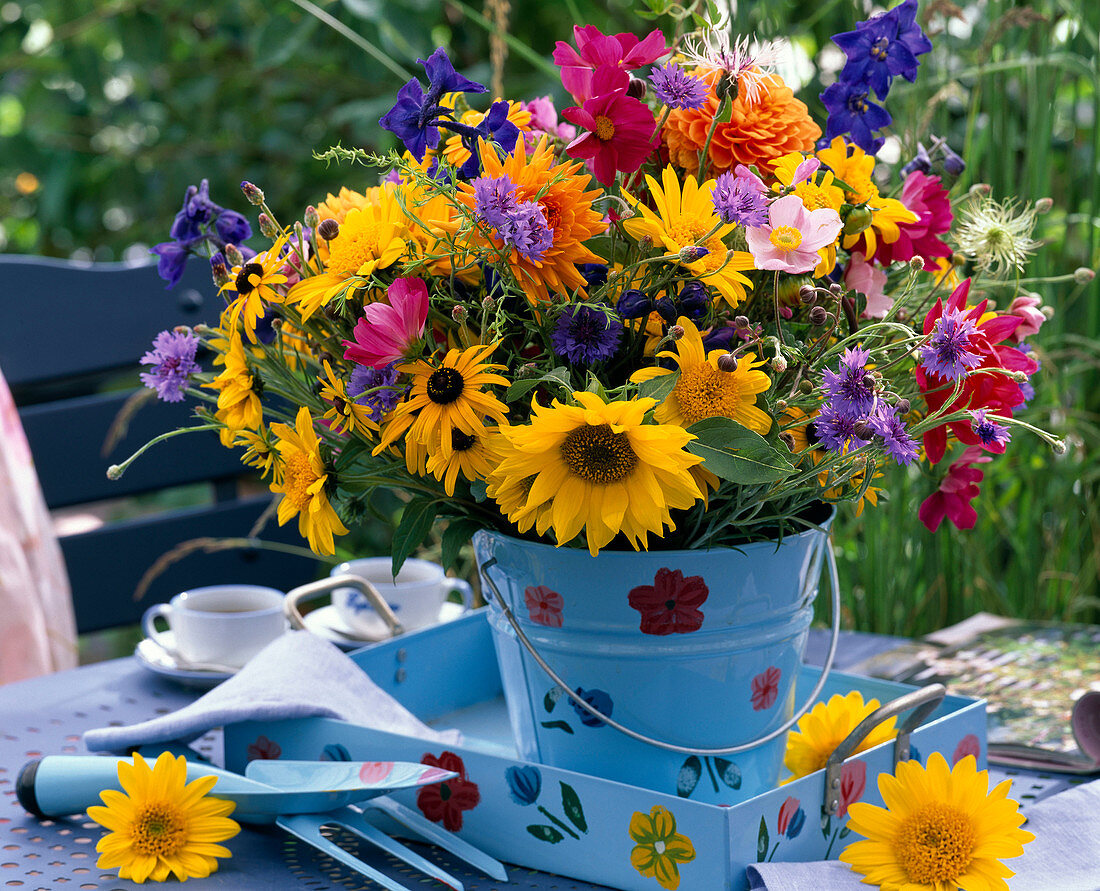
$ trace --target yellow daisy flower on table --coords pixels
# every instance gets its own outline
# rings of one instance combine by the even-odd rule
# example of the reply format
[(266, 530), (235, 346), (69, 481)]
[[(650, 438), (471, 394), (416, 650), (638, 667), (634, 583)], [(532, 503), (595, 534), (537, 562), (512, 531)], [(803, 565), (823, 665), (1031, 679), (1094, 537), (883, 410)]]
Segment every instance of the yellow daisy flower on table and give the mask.
[[(732, 224), (722, 224), (716, 213), (711, 197), (715, 183), (712, 179), (700, 185), (694, 177), (685, 173), (682, 189), (677, 173), (670, 165), (662, 173), (661, 184), (647, 174), (646, 181), (656, 207), (656, 213), (629, 194), (624, 195), (637, 215), (623, 222), (625, 229), (636, 241), (648, 236), (655, 245), (663, 245), (670, 262), (678, 263), (705, 284), (715, 287), (730, 306), (735, 307), (742, 301), (751, 282), (742, 272), (754, 268), (752, 254), (746, 251), (728, 251), (723, 239), (737, 227)], [(684, 263), (679, 254), (685, 248), (692, 247), (715, 229), (701, 245), (708, 253), (698, 260)]]
[(309, 410), (303, 406), (298, 409), (295, 428), (283, 423), (273, 423), (270, 430), (277, 438), (276, 447), (281, 459), (283, 474), (282, 481), (270, 483), (270, 490), (283, 495), (278, 507), (277, 516), (280, 527), (297, 514), (299, 533), (305, 538), (314, 552), (321, 555), (334, 555), (334, 534), (341, 535), (348, 533), (328, 499), (325, 489), (329, 477), (320, 454), (319, 443)]
[(632, 866), (643, 876), (656, 879), (660, 887), (671, 890), (678, 888), (680, 881), (679, 864), (690, 862), (695, 859), (696, 853), (691, 839), (676, 831), (675, 816), (666, 808), (658, 804), (652, 808), (649, 815), (638, 811), (632, 815), (628, 829), (630, 837), (635, 843), (630, 856)]
[(133, 764), (121, 759), (118, 764), (118, 777), (124, 791), (105, 790), (99, 794), (105, 805), (88, 807), (88, 816), (109, 831), (97, 842), (96, 850), (101, 854), (96, 865), (101, 869), (118, 869), (119, 878), (142, 884), (147, 880), (163, 882), (173, 873), (180, 882), (192, 878), (205, 878), (218, 869), (218, 858), (229, 858), (232, 852), (219, 843), (238, 834), (240, 826), (227, 816), (236, 808), (233, 802), (207, 796), (218, 780), (213, 775), (186, 783), (187, 760), (164, 751), (151, 769), (140, 754), (135, 753)]
[(645, 415), (656, 403), (651, 397), (605, 403), (597, 394), (576, 391), (572, 397), (579, 405), (564, 405), (556, 400), (548, 407), (533, 403), (533, 415), (530, 424), (500, 427), (500, 432), (513, 449), (490, 474), (498, 492), (502, 490), (501, 481), (518, 481), (535, 476), (523, 507), (508, 514), (510, 521), (551, 501), (550, 523), (560, 546), (571, 541), (584, 529), (591, 554), (595, 555), (621, 531), (636, 549), (647, 547), (647, 534), (664, 535), (664, 528), (676, 529), (669, 509), (686, 509), (703, 495), (689, 470), (703, 460), (683, 449), (694, 437), (677, 425), (643, 423)]
[(1007, 798), (1012, 780), (1005, 780), (990, 791), (988, 771), (977, 771), (975, 757), (966, 755), (952, 769), (938, 751), (928, 758), (927, 768), (912, 760), (899, 763), (895, 775), (879, 774), (878, 784), (886, 809), (860, 802), (849, 805), (849, 828), (865, 838), (849, 844), (839, 858), (864, 876), (862, 883), (879, 886), (882, 891), (954, 891), (960, 887), (970, 891), (1010, 891), (1004, 879), (1015, 874), (1000, 861), (1022, 855), (1024, 845), (1035, 839), (1033, 834), (1020, 828), (1025, 819), (1014, 800)]
[(237, 295), (231, 299), (226, 312), (235, 327), (239, 318), (251, 343), (257, 343), (256, 324), (265, 313), (269, 304), (283, 302), (283, 294), (275, 287), (286, 283), (287, 277), (281, 271), (285, 261), (282, 252), (287, 240), (287, 234), (281, 235), (270, 249), (260, 253), (240, 266), (234, 266), (230, 271), (230, 280), (219, 290)]
[(219, 391), (215, 418), (224, 425), (219, 434), (222, 445), (229, 448), (238, 434), (244, 430), (258, 430), (263, 420), (262, 402), (255, 388), (255, 381), (248, 364), (244, 347), (239, 333), (234, 332), (229, 336), (227, 349), (221, 357), (224, 368), (214, 380), (201, 386)]
[[(881, 705), (877, 698), (865, 702), (860, 691), (851, 691), (846, 695), (834, 694), (827, 703), (818, 703), (798, 721), (797, 728), (788, 735), (783, 765), (794, 775), (785, 782), (802, 777), (824, 768), (828, 758), (836, 748), (862, 720)], [(875, 727), (851, 754), (862, 752), (894, 738), (897, 732), (895, 718), (891, 718)]]
[[(728, 352), (724, 349), (705, 351), (701, 335), (692, 321), (686, 317), (680, 317), (677, 324), (683, 328), (684, 334), (676, 343), (676, 351), (661, 351), (657, 357), (673, 359), (679, 367), (679, 377), (672, 390), (655, 409), (654, 417), (659, 423), (676, 425), (686, 428), (704, 419), (715, 417), (729, 418), (758, 433), (765, 433), (771, 428), (772, 418), (755, 405), (757, 395), (770, 387), (771, 381), (764, 372), (757, 370), (764, 362), (751, 353), (739, 357), (735, 370), (726, 373), (718, 367), (718, 358)], [(639, 383), (675, 373), (672, 369), (652, 367), (633, 373), (631, 380)]]

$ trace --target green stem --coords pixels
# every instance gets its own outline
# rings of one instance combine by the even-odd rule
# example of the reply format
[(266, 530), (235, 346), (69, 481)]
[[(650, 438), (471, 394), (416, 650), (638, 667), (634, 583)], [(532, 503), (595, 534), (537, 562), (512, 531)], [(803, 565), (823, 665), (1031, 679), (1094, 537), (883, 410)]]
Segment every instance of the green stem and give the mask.
[(551, 813), (542, 805), (537, 806), (538, 811), (554, 824), (574, 838), (579, 840), (579, 836), (565, 823)]
[(413, 75), (394, 61), (380, 49), (343, 23), (308, 0), (291, 0), (298, 6), (346, 38), (378, 61), (391, 72), (404, 82), (413, 79)]
[[(559, 69), (541, 56), (530, 47), (507, 32), (502, 35), (505, 42), (517, 55), (521, 56), (545, 74), (557, 79), (560, 75)], [(500, 34), (495, 25), (478, 12), (460, 0), (445, 0), (448, 4), (458, 9), (469, 19), (490, 34)]]
[(133, 461), (154, 445), (158, 443), (182, 434), (191, 433), (206, 430), (216, 430), (221, 428), (221, 424), (207, 424), (191, 427), (180, 428), (163, 433), (143, 445), (121, 464), (110, 466), (107, 471), (108, 478), (115, 480), (119, 479)]

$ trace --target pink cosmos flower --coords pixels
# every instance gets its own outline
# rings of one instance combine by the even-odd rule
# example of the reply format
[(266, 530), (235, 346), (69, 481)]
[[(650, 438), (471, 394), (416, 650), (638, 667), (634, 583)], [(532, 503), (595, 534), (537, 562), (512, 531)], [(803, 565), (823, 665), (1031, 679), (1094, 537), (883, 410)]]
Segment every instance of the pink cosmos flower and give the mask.
[(977, 513), (970, 503), (980, 492), (979, 485), (985, 474), (972, 465), (993, 461), (979, 446), (970, 446), (959, 459), (951, 464), (947, 474), (937, 490), (922, 503), (918, 511), (918, 517), (931, 532), (935, 533), (946, 516), (958, 529), (972, 529), (976, 522)]
[(549, 627), (560, 628), (563, 624), (563, 612), (564, 601), (562, 595), (550, 589), (546, 585), (527, 586), (524, 592), (524, 597), (531, 621)]
[(403, 358), (409, 349), (424, 333), (428, 310), (428, 293), (425, 283), (419, 278), (397, 278), (389, 287), (387, 293), (389, 303), (371, 303), (364, 308), (364, 318), (357, 322), (352, 332), (356, 342), (346, 341), (344, 358), (378, 369)]
[(574, 34), (577, 50), (563, 41), (557, 41), (552, 59), (562, 70), (562, 83), (578, 104), (599, 94), (599, 90), (594, 88), (593, 79), (596, 70), (604, 67), (623, 72), (648, 65), (667, 55), (671, 51), (659, 29), (655, 29), (642, 40), (631, 34), (605, 35), (594, 25), (574, 26)]
[[(924, 258), (924, 271), (934, 271), (938, 268), (934, 258), (952, 256), (952, 248), (936, 236), (949, 230), (953, 219), (950, 200), (938, 177), (929, 176), (919, 171), (914, 171), (907, 177), (900, 196), (901, 203), (919, 217), (915, 223), (902, 222), (898, 224), (900, 232), (898, 239), (888, 245), (884, 239), (879, 239), (873, 259), (885, 267), (896, 261), (906, 262), (916, 255)], [(865, 250), (865, 242), (861, 242), (861, 247)]]
[[(659, 140), (655, 132), (656, 122), (648, 106), (628, 95), (625, 87), (604, 92), (585, 101), (582, 106), (565, 109), (562, 116), (587, 131), (568, 145), (565, 151), (570, 157), (587, 160), (597, 179), (609, 187), (614, 181), (616, 172), (634, 173), (655, 149)], [(615, 69), (602, 69), (596, 73), (595, 83), (597, 90), (609, 86), (614, 80)]]
[(552, 99), (548, 96), (544, 96), (533, 99), (526, 103), (524, 107), (531, 115), (529, 129), (523, 134), (528, 151), (533, 150), (542, 134), (568, 141), (574, 139), (576, 135), (576, 127), (566, 123), (559, 123), (558, 114)]
[(866, 305), (863, 315), (869, 318), (884, 318), (893, 305), (893, 298), (884, 292), (888, 276), (885, 271), (867, 262), (861, 254), (853, 253), (843, 278), (844, 284), (850, 289), (863, 293), (866, 298)]
[(765, 671), (753, 678), (751, 684), (752, 693), (751, 699), (754, 710), (763, 710), (772, 706), (776, 700), (778, 693), (778, 685), (781, 675), (781, 671), (778, 667), (772, 666)]
[(1008, 314), (1020, 317), (1023, 321), (1008, 337), (1016, 343), (1020, 343), (1028, 337), (1037, 334), (1047, 317), (1040, 308), (1042, 301), (1041, 295), (1034, 293), (1019, 295), (1012, 302), (1008, 310)]
[(748, 228), (745, 235), (757, 269), (801, 273), (812, 271), (821, 261), (818, 251), (835, 241), (843, 225), (838, 213), (830, 207), (808, 211), (798, 195), (791, 194), (773, 201), (769, 208), (769, 223), (759, 227)]

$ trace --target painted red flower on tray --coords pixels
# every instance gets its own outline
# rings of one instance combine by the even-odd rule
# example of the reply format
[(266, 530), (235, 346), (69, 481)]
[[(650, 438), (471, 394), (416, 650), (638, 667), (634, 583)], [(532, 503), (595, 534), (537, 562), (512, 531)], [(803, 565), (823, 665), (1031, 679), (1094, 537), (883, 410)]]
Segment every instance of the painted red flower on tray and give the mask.
[(525, 602), (532, 622), (550, 627), (559, 628), (563, 626), (563, 616), (562, 612), (564, 603), (562, 595), (543, 585), (526, 587), (524, 594)]
[(421, 787), (417, 795), (417, 805), (426, 818), (434, 822), (441, 822), (448, 831), (459, 831), (463, 824), (463, 812), (474, 808), (480, 803), (479, 787), (467, 778), (464, 764), (460, 756), (452, 752), (444, 751), (437, 758), (429, 753), (422, 756), (421, 763), (444, 770), (457, 772), (459, 776), (434, 785)]
[(751, 698), (754, 710), (763, 710), (769, 708), (775, 703), (778, 693), (778, 683), (781, 677), (781, 669), (772, 666), (752, 679), (751, 686), (752, 691)]
[(859, 800), (865, 790), (867, 766), (865, 762), (857, 760), (850, 760), (845, 762), (842, 768), (838, 811), (837, 814), (838, 818), (845, 818), (849, 805)]
[(681, 571), (662, 568), (657, 571), (653, 584), (634, 587), (629, 594), (629, 605), (641, 613), (640, 629), (644, 634), (660, 635), (694, 632), (702, 626), (704, 616), (699, 608), (706, 600), (709, 594), (708, 588), (701, 576), (684, 577)]
[(978, 760), (981, 750), (979, 739), (975, 734), (968, 734), (961, 739), (953, 753), (952, 765), (956, 764), (968, 755), (972, 755)]

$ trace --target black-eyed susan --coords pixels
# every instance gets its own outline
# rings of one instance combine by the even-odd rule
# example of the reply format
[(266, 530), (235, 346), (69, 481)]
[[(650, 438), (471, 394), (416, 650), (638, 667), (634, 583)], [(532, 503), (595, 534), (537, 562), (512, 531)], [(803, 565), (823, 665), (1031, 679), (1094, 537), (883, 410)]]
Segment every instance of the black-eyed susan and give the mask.
[(231, 852), (220, 843), (238, 834), (240, 827), (229, 815), (235, 808), (235, 803), (207, 796), (218, 780), (215, 776), (201, 777), (187, 783), (187, 760), (164, 751), (151, 769), (141, 755), (135, 753), (133, 762), (118, 761), (118, 778), (123, 791), (106, 789), (99, 795), (105, 805), (88, 807), (88, 816), (109, 831), (97, 842), (96, 849), (100, 854), (96, 865), (101, 869), (118, 869), (119, 878), (142, 884), (147, 880), (163, 882), (173, 873), (180, 882), (192, 878), (205, 878), (218, 869), (218, 858), (230, 858)]
[(446, 493), (453, 497), (456, 481), (459, 473), (470, 482), (485, 480), (492, 468), (495, 458), (495, 454), (488, 441), (498, 435), (494, 428), (487, 428), (482, 434), (473, 434), (458, 430), (451, 431), (452, 450), (450, 455), (445, 457), (440, 450), (430, 446), (425, 469), (438, 480), (443, 481)]
[[(680, 316), (678, 323), (685, 333), (676, 343), (676, 351), (661, 351), (657, 356), (674, 360), (679, 368), (679, 377), (672, 390), (654, 411), (654, 418), (660, 423), (677, 425), (686, 428), (699, 421), (714, 417), (729, 418), (762, 435), (770, 429), (772, 420), (768, 414), (756, 406), (756, 396), (770, 388), (771, 380), (757, 368), (765, 363), (749, 353), (739, 357), (735, 370), (728, 372), (719, 369), (718, 358), (728, 351), (721, 349), (706, 351), (699, 331), (690, 319)], [(671, 368), (651, 367), (635, 373), (631, 379), (637, 383), (675, 373)]]
[(330, 405), (322, 417), (329, 421), (334, 432), (347, 434), (352, 432), (361, 436), (369, 436), (378, 430), (378, 425), (371, 417), (374, 410), (371, 405), (361, 403), (347, 395), (345, 382), (335, 374), (327, 359), (323, 361), (324, 376), (320, 378), (320, 398)]
[[(845, 695), (835, 694), (825, 703), (819, 702), (798, 721), (797, 728), (788, 735), (784, 764), (794, 780), (824, 768), (828, 758), (836, 748), (862, 720), (880, 706), (878, 699), (864, 700), (860, 691), (852, 691)], [(895, 718), (890, 718), (874, 727), (855, 749), (853, 754), (864, 751), (894, 738), (896, 734)]]
[(406, 442), (415, 441), (426, 447), (438, 444), (439, 454), (445, 460), (449, 460), (453, 449), (453, 432), (458, 431), (475, 436), (485, 435), (487, 418), (499, 423), (504, 422), (506, 407), (497, 397), (483, 388), (493, 385), (508, 385), (510, 381), (493, 371), (503, 367), (484, 362), (496, 348), (496, 343), (470, 347), (464, 350), (450, 349), (439, 364), (425, 360), (399, 366), (399, 370), (410, 375), (412, 380), (408, 397), (394, 409), (373, 454), (378, 454), (405, 434)]
[(303, 406), (298, 409), (295, 427), (280, 423), (271, 424), (271, 431), (277, 438), (276, 447), (281, 458), (283, 477), (281, 481), (270, 483), (270, 490), (283, 495), (278, 507), (277, 516), (280, 527), (297, 514), (299, 533), (307, 539), (312, 550), (320, 555), (331, 555), (335, 552), (333, 535), (342, 535), (348, 532), (334, 510), (325, 491), (329, 476), (320, 452), (318, 439), (309, 410)]
[(224, 369), (213, 381), (202, 386), (218, 391), (216, 419), (223, 425), (219, 432), (222, 445), (228, 448), (240, 432), (246, 430), (258, 430), (263, 420), (263, 411), (255, 380), (249, 366), (240, 334), (234, 331), (225, 342), (228, 348), (221, 356)]
[(264, 316), (270, 304), (283, 302), (284, 296), (281, 286), (287, 282), (287, 276), (281, 271), (286, 261), (282, 253), (288, 237), (284, 234), (279, 237), (272, 247), (230, 270), (230, 280), (220, 290), (226, 293), (230, 303), (227, 311), (234, 324), (239, 320), (250, 341), (257, 344), (256, 325), (259, 319)]
[[(755, 268), (752, 255), (744, 251), (728, 251), (723, 239), (737, 228), (732, 224), (723, 224), (717, 214), (711, 196), (716, 182), (709, 180), (700, 185), (693, 175), (685, 174), (681, 190), (679, 174), (669, 165), (662, 171), (662, 183), (647, 175), (646, 180), (656, 208), (655, 212), (627, 193), (624, 197), (631, 202), (637, 215), (625, 221), (624, 226), (633, 239), (650, 238), (655, 245), (663, 246), (670, 261), (683, 266), (702, 282), (715, 288), (729, 305), (735, 307), (742, 301), (751, 282), (742, 272)], [(705, 256), (687, 262), (681, 252), (696, 245), (705, 236), (700, 246), (706, 250)]]
[[(648, 533), (663, 536), (665, 528), (676, 529), (669, 510), (688, 508), (703, 495), (689, 470), (702, 460), (683, 449), (694, 437), (678, 425), (644, 423), (645, 416), (657, 402), (649, 398), (605, 403), (597, 394), (576, 391), (572, 396), (577, 405), (564, 405), (556, 400), (548, 407), (535, 404), (530, 424), (499, 428), (514, 450), (492, 472), (496, 482), (534, 477), (523, 511), (530, 511), (552, 500), (550, 521), (559, 545), (570, 542), (584, 529), (589, 550), (594, 555), (622, 532), (636, 549), (647, 547)], [(508, 516), (514, 521), (520, 510)]]
[(977, 771), (975, 756), (967, 755), (950, 768), (941, 753), (933, 752), (925, 767), (912, 760), (899, 763), (895, 775), (881, 773), (877, 785), (887, 807), (883, 809), (860, 801), (849, 805), (849, 829), (865, 837), (852, 843), (842, 852), (839, 859), (864, 876), (863, 883), (880, 886), (883, 891), (952, 891), (960, 887), (970, 891), (1010, 891), (1004, 879), (1015, 874), (1000, 860), (1019, 856), (1035, 835), (1018, 827), (1025, 821), (1016, 801), (1007, 797), (1013, 781), (1006, 779), (990, 791), (988, 771)]

